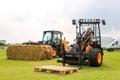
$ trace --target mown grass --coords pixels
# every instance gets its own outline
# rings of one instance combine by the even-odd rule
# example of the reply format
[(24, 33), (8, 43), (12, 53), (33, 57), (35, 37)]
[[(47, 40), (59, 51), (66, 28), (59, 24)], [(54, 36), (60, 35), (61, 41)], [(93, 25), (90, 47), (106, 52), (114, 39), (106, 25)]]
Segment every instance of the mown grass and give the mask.
[[(34, 72), (34, 68), (35, 66), (50, 65), (57, 65), (62, 66), (62, 64), (56, 62), (58, 58), (52, 60), (40, 61), (34, 61), (12, 60), (8, 60), (6, 56), (6, 52), (5, 49), (1, 49), (0, 52), (0, 80), (120, 80), (120, 51), (108, 52), (104, 51), (104, 61), (102, 66), (100, 67), (96, 67), (82, 66), (82, 68), (76, 73), (64, 75), (54, 74), (55, 73), (50, 74), (41, 72)], [(69, 66), (68, 64), (67, 66)]]

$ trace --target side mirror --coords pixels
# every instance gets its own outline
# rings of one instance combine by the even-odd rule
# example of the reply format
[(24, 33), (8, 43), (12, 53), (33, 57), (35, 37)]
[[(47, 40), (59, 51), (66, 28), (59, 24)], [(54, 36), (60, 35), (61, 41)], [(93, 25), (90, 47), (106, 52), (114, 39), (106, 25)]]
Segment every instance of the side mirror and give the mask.
[(74, 25), (76, 24), (76, 20), (73, 19), (72, 22), (73, 26)]
[(114, 44), (111, 45), (114, 46)]
[(106, 24), (105, 20), (102, 20), (102, 24), (105, 25), (106, 25)]
[(118, 41), (116, 41), (115, 44), (118, 45)]

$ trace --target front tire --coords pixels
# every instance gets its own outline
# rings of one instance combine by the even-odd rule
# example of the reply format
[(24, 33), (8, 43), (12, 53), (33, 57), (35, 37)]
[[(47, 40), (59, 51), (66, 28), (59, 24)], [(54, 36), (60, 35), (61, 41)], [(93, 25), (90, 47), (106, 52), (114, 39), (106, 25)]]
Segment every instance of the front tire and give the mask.
[(109, 49), (105, 49), (109, 52), (111, 52), (115, 50), (111, 48)]
[(89, 58), (89, 65), (95, 67), (101, 66), (102, 64), (103, 58), (103, 54), (101, 50), (102, 49), (97, 48), (93, 48), (91, 51)]
[(54, 48), (52, 52), (52, 57), (55, 58), (56, 58), (57, 54), (57, 52)]

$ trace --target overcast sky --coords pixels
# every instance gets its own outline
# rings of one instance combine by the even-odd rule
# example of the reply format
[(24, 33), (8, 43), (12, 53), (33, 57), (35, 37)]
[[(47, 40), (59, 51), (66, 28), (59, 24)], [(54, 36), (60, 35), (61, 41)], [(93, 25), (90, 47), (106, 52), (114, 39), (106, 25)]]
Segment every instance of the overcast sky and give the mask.
[(105, 19), (106, 21), (106, 26), (101, 26), (101, 30), (102, 36), (106, 36), (108, 37), (110, 36), (114, 38), (119, 37), (120, 37), (120, 31), (119, 33), (120, 27), (120, 9), (120, 0), (0, 0), (0, 40), (7, 40), (7, 42), (13, 43), (17, 42), (16, 43), (27, 41), (30, 40), (35, 41), (39, 41), (41, 40), (43, 35), (43, 31), (48, 30), (59, 30), (64, 32), (64, 37), (71, 43), (72, 43), (74, 38), (75, 38), (75, 28), (72, 24), (72, 19), (87, 18), (94, 18)]

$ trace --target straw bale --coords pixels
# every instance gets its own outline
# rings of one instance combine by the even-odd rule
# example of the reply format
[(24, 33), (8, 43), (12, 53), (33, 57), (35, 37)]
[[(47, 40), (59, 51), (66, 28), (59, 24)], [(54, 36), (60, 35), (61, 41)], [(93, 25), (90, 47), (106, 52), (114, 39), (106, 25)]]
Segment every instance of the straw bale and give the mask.
[(48, 45), (11, 45), (7, 48), (6, 52), (7, 54), (7, 58), (10, 59), (25, 60), (41, 60), (52, 59), (52, 47)]

